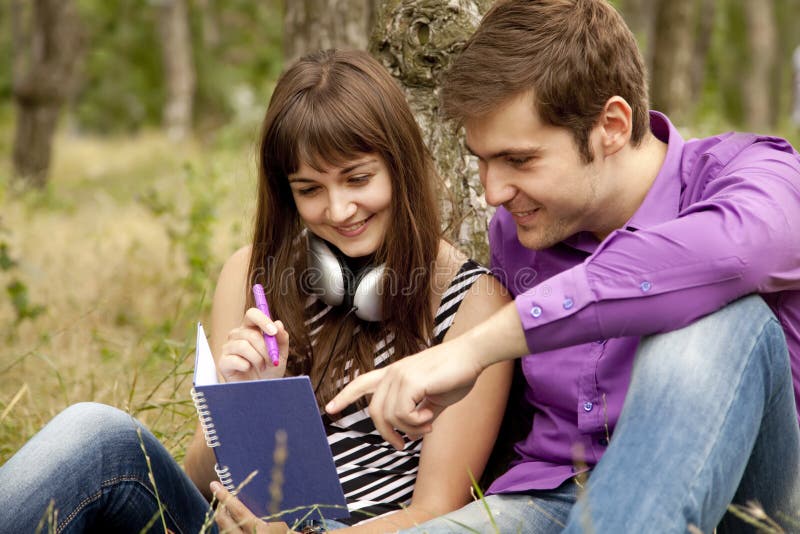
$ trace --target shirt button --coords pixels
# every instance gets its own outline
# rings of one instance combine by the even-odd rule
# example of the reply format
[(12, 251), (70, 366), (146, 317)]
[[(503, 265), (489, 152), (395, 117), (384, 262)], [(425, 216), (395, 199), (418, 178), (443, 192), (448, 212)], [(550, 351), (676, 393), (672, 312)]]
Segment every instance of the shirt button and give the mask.
[(648, 292), (651, 288), (652, 287), (651, 282), (647, 281), (642, 281), (640, 285), (640, 288), (642, 292)]
[(572, 308), (574, 304), (573, 300), (570, 298), (566, 298), (563, 302), (562, 304), (564, 309), (568, 310)]
[(588, 401), (584, 403), (583, 408), (586, 412), (587, 412), (591, 411), (593, 407), (593, 403)]
[(600, 340), (595, 341), (596, 344), (601, 345), (605, 343), (607, 341), (603, 339), (602, 339)]
[(530, 313), (535, 318), (541, 317), (542, 311), (541, 307), (537, 306), (533, 306)]
[(604, 437), (603, 437), (599, 439), (598, 442), (601, 446), (607, 446), (609, 443), (608, 439), (607, 439)]

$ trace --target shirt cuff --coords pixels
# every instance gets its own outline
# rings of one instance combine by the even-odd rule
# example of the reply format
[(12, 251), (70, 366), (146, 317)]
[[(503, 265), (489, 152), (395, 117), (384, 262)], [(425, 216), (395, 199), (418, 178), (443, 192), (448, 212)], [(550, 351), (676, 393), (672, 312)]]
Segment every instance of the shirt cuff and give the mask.
[[(580, 264), (556, 275), (515, 297), (515, 303), (524, 331), (529, 350), (533, 352), (540, 352), (602, 338), (594, 307), (589, 306), (597, 301), (589, 285), (584, 265)], [(569, 328), (558, 324), (564, 319), (570, 317)]]

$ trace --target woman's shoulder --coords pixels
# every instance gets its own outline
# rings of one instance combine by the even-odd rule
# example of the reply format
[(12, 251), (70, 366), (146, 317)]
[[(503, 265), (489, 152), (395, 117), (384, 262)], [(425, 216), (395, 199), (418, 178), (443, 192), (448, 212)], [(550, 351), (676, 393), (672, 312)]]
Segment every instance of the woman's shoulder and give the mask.
[(442, 239), (440, 241), (433, 276), (433, 289), (435, 295), (441, 297), (447, 290), (454, 278), (469, 259), (467, 255), (448, 242)]
[(246, 290), (246, 282), (248, 278), (248, 271), (252, 247), (248, 245), (237, 250), (226, 260), (218, 277), (215, 294), (215, 301), (224, 300), (229, 300), (233, 295), (237, 295), (235, 301), (237, 305), (245, 298)]
[(246, 272), (249, 266), (252, 250), (252, 245), (245, 245), (237, 250), (232, 254), (228, 258), (223, 265), (221, 276), (225, 274), (229, 275), (246, 275)]

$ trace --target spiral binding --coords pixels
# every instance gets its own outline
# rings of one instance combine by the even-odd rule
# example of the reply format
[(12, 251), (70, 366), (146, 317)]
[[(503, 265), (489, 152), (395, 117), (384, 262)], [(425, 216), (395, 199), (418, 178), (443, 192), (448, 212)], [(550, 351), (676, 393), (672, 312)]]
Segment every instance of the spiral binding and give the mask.
[(220, 445), (220, 441), (218, 436), (209, 410), (208, 409), (204, 393), (191, 388), (191, 396), (197, 411), (201, 426), (203, 431), (207, 446), (212, 448)]
[(228, 467), (220, 467), (216, 462), (214, 468), (220, 481), (227, 490), (235, 495), (235, 486), (233, 480)]

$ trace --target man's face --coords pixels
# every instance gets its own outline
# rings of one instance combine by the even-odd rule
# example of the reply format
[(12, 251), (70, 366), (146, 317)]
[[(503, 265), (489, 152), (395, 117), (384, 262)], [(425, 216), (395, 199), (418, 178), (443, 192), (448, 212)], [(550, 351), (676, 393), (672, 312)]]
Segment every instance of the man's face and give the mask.
[(491, 113), (465, 122), (467, 147), (478, 159), (479, 171), (487, 202), (494, 206), (504, 206), (512, 215), (516, 223), (518, 238), (525, 247), (537, 250), (549, 247), (582, 230), (592, 231), (592, 220), (599, 208), (599, 195), (600, 175), (596, 161), (587, 165), (582, 162), (579, 152), (568, 130), (543, 124), (534, 108), (532, 93), (526, 92), (511, 99)]

